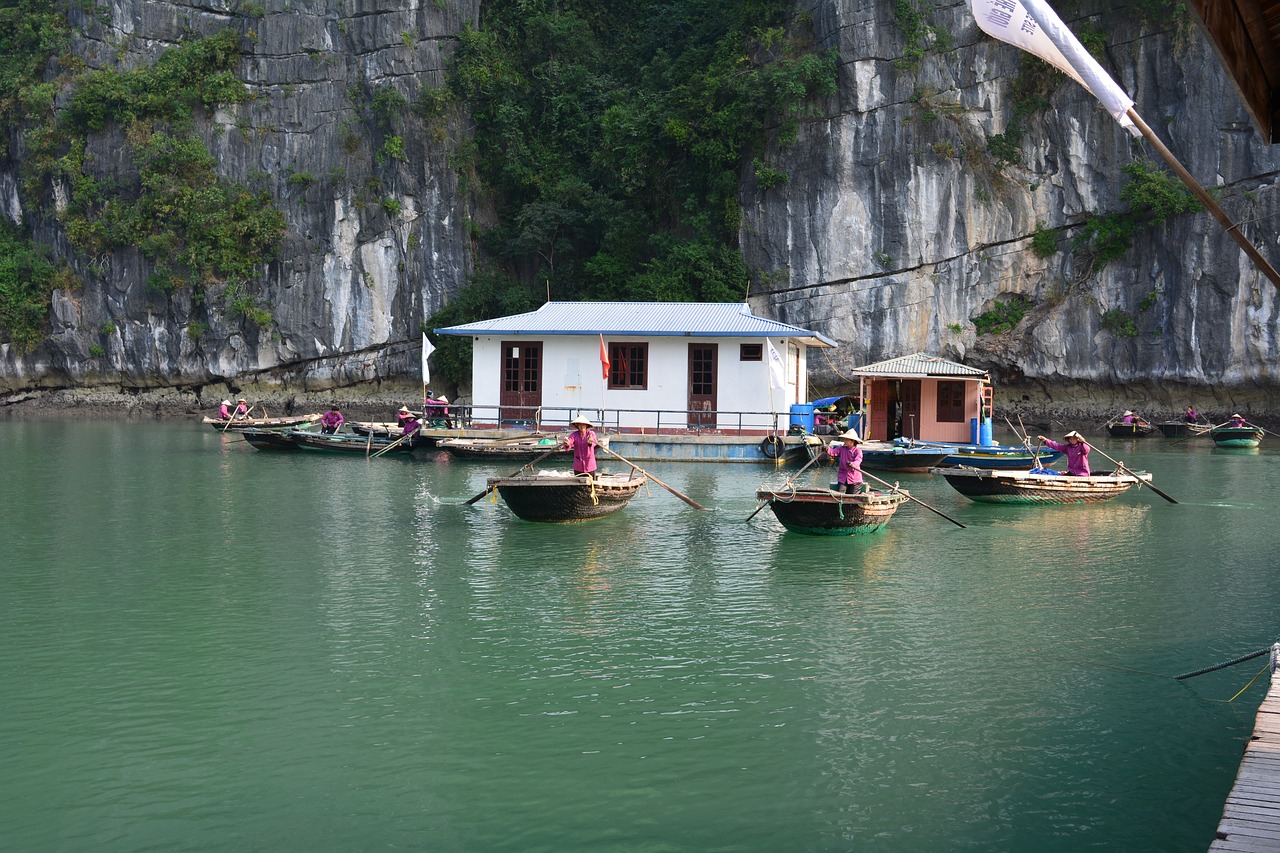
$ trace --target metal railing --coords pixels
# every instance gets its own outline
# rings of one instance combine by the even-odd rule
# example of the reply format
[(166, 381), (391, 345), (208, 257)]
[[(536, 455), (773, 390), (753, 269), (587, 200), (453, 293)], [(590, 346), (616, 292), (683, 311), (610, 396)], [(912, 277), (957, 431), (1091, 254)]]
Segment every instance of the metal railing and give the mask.
[(547, 429), (567, 429), (571, 420), (582, 413), (597, 425), (609, 431), (656, 434), (695, 434), (762, 435), (786, 432), (790, 424), (789, 413), (714, 410), (618, 409), (563, 407), (544, 407), (477, 405), (461, 405), (449, 404), (449, 417), (454, 426), (464, 428), (521, 427), (536, 431)]

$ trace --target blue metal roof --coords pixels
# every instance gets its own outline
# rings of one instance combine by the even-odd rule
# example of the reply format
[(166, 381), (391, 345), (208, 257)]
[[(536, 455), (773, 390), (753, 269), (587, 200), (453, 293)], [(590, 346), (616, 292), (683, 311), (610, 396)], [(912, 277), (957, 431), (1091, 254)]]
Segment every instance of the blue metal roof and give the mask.
[(782, 337), (798, 339), (810, 346), (836, 346), (834, 341), (817, 332), (753, 315), (746, 303), (599, 302), (547, 302), (536, 311), (437, 329), (434, 333), (448, 335), (605, 335), (645, 337), (666, 336), (704, 337)]

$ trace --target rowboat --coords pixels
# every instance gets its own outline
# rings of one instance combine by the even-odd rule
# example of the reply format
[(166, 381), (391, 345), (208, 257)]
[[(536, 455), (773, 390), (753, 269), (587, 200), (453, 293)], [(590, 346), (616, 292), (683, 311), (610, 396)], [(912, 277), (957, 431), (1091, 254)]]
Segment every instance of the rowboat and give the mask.
[(1101, 472), (1088, 476), (1072, 476), (1045, 469), (1018, 471), (995, 470), (964, 467), (943, 467), (932, 469), (929, 473), (943, 476), (951, 486), (963, 495), (976, 502), (1010, 504), (1042, 504), (1092, 503), (1108, 500), (1122, 494), (1136, 484), (1151, 482), (1152, 474), (1145, 472)]
[(910, 440), (897, 439), (893, 442), (867, 441), (859, 445), (863, 455), (861, 467), (870, 470), (878, 470), (902, 473), (925, 473), (932, 467), (944, 464), (944, 460), (952, 454), (949, 449), (915, 443)]
[(1061, 452), (1042, 447), (1038, 453), (1033, 453), (1024, 446), (992, 444), (954, 444), (943, 442), (917, 442), (915, 446), (930, 446), (949, 449), (949, 453), (944, 459), (939, 467), (954, 466), (964, 466), (988, 469), (1013, 470), (1026, 470), (1037, 465), (1046, 465), (1060, 458)]
[(276, 429), (246, 428), (236, 431), (244, 440), (258, 450), (282, 451), (299, 451), (299, 446), (288, 432)]
[(581, 477), (562, 472), (542, 472), (487, 480), (488, 491), (496, 490), (513, 513), (524, 520), (537, 522), (568, 523), (593, 520), (622, 510), (648, 479), (633, 469), (630, 474), (606, 474), (590, 477)]
[(758, 501), (767, 501), (776, 518), (789, 531), (810, 535), (837, 536), (870, 533), (880, 530), (894, 514), (899, 505), (909, 499), (904, 492), (847, 494), (816, 487), (795, 488), (789, 487), (775, 490), (762, 488), (755, 493)]
[(1129, 438), (1144, 437), (1155, 431), (1156, 427), (1146, 420), (1131, 414), (1127, 415), (1132, 419), (1126, 424), (1123, 420), (1124, 416), (1117, 416), (1107, 421), (1105, 425), (1110, 436), (1114, 437)]
[(286, 433), (300, 448), (311, 451), (370, 454), (382, 451), (389, 453), (408, 453), (415, 447), (413, 437), (394, 445), (398, 438), (383, 437), (342, 433), (328, 434), (296, 429)]
[(267, 429), (284, 430), (301, 427), (319, 422), (322, 416), (319, 412), (306, 415), (291, 417), (234, 419), (230, 421), (216, 418), (203, 417), (202, 423), (210, 426), (219, 431), (235, 431), (249, 429)]
[(1245, 425), (1241, 427), (1222, 426), (1211, 428), (1210, 434), (1216, 446), (1221, 447), (1258, 447), (1266, 431), (1259, 427)]
[(1156, 425), (1165, 438), (1182, 438), (1199, 436), (1208, 433), (1212, 428), (1211, 426), (1183, 421), (1166, 421)]
[[(472, 438), (453, 438), (439, 440), (437, 447), (458, 458), (493, 460), (530, 460), (551, 452), (551, 458), (571, 455), (572, 451), (563, 448), (560, 437), (535, 433), (516, 437), (492, 439)], [(599, 446), (607, 446), (607, 437), (598, 436)]]

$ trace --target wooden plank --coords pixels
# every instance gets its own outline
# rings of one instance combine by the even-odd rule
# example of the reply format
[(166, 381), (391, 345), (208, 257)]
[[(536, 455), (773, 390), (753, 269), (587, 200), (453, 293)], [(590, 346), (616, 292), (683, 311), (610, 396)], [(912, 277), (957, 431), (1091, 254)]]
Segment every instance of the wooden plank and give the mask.
[(1246, 743), (1234, 785), (1226, 800), (1217, 833), (1217, 840), (1209, 848), (1223, 853), (1260, 853), (1265, 850), (1280, 853), (1280, 680), (1276, 679), (1273, 672), (1270, 686), (1256, 716), (1253, 737)]

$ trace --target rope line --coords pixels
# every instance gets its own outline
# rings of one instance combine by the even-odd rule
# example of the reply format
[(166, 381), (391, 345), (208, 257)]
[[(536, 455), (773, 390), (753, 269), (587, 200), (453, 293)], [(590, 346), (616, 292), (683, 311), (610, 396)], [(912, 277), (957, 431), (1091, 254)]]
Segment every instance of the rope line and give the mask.
[(1270, 661), (1259, 670), (1259, 671), (1243, 688), (1228, 700), (1228, 702), (1232, 702), (1242, 694), (1265, 672), (1270, 668)]

